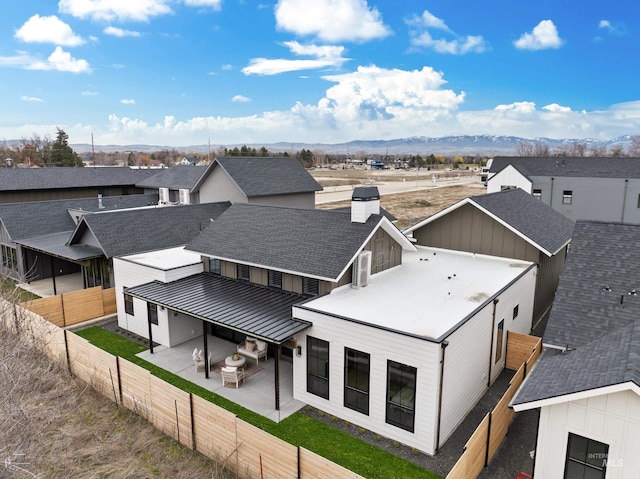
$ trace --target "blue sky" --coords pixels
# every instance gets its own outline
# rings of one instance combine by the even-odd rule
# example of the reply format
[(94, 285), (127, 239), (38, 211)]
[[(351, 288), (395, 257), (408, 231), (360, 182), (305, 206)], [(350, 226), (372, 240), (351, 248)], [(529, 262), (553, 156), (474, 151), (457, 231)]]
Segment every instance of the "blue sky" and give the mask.
[(394, 0), (279, 0), (270, 2), (243, 0), (29, 0), (2, 7), (0, 22), (0, 139), (8, 140), (48, 134), (55, 137), (57, 126), (67, 131), (71, 143), (90, 143), (92, 133), (96, 144), (218, 145), (284, 142), (322, 142), (474, 134), (512, 135), (526, 137), (611, 139), (625, 134), (640, 134), (640, 3), (624, 0)]

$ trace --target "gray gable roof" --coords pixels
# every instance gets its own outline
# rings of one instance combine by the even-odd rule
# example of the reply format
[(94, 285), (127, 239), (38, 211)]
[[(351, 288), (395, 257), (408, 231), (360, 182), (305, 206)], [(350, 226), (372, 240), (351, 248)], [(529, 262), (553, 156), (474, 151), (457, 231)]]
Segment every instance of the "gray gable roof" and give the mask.
[(574, 227), (574, 222), (519, 188), (470, 197), (471, 201), (494, 215), (532, 241), (553, 255), (570, 242)]
[[(101, 210), (97, 198), (78, 198), (48, 201), (0, 204), (0, 220), (13, 240), (17, 240), (66, 231), (72, 231), (76, 226), (68, 210), (80, 210), (90, 212)], [(158, 194), (149, 195), (131, 195), (102, 197), (102, 203), (104, 210), (125, 209), (157, 204)]]
[(315, 192), (323, 189), (296, 158), (228, 157), (215, 158), (209, 168), (212, 169), (221, 166), (239, 187), (247, 197), (251, 197)]
[(187, 245), (186, 249), (195, 251), (205, 255), (241, 263), (256, 265), (271, 269), (294, 272), (308, 276), (336, 280), (382, 221), (382, 215), (371, 215), (366, 223), (352, 223), (349, 214), (326, 210), (312, 210), (236, 203), (220, 216), (217, 221)]
[(53, 168), (3, 168), (0, 172), (0, 191), (38, 190), (80, 188), (89, 187), (101, 187), (132, 186), (156, 173), (156, 170), (144, 169), (134, 169), (127, 167), (57, 167)]
[(520, 404), (631, 381), (640, 386), (640, 287), (640, 264), (637, 260), (640, 247), (640, 225), (586, 221), (577, 221), (571, 245), (544, 336), (544, 344), (568, 348), (566, 353), (556, 353), (547, 349), (512, 403)]
[(517, 405), (600, 388), (632, 381), (640, 387), (640, 320), (621, 328), (576, 350), (567, 351), (563, 353), (557, 350), (545, 350), (538, 363), (511, 404)]
[(640, 158), (619, 157), (501, 157), (495, 157), (491, 165), (489, 173), (498, 173), (510, 164), (527, 177), (539, 176), (613, 178), (640, 178)]
[(123, 211), (101, 213), (84, 216), (69, 240), (70, 245), (79, 244), (83, 234), (89, 230), (108, 259), (117, 256), (173, 247), (187, 244), (230, 206), (230, 202), (221, 202), (192, 205), (182, 205)]
[(152, 176), (143, 180), (135, 185), (141, 188), (148, 188), (155, 189), (163, 187), (174, 189), (188, 189), (192, 190), (202, 176), (208, 167), (200, 166), (177, 165), (166, 169), (159, 170)]

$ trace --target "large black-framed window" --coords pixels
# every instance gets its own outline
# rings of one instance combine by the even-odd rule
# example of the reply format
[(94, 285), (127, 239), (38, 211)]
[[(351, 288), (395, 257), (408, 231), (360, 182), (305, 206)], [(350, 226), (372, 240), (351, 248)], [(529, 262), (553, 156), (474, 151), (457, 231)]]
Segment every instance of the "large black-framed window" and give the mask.
[(311, 393), (329, 400), (329, 342), (309, 336), (307, 336), (307, 392)]
[(370, 376), (370, 354), (345, 347), (345, 359), (344, 406), (367, 415), (369, 414), (369, 398)]
[(386, 422), (393, 425), (411, 432), (414, 432), (415, 414), (415, 400), (417, 373), (417, 368), (402, 364), (394, 361), (388, 360), (387, 365), (387, 389), (386, 412)]
[(17, 265), (18, 267), (17, 258), (17, 252), (16, 248), (6, 245), (2, 245), (1, 249), (2, 253), (2, 262), (3, 266), (13, 271), (18, 271)]
[(124, 293), (124, 299), (125, 313), (130, 315), (134, 315), (134, 309), (133, 298), (130, 294)]
[(564, 479), (604, 479), (606, 475), (606, 466), (608, 458), (608, 445), (594, 440), (571, 433), (569, 433), (565, 467)]
[(147, 303), (147, 310), (149, 322), (153, 324), (158, 325), (158, 315), (157, 304), (153, 303)]
[(246, 281), (250, 281), (250, 267), (249, 265), (241, 264), (237, 264), (236, 267), (237, 279), (239, 280)]

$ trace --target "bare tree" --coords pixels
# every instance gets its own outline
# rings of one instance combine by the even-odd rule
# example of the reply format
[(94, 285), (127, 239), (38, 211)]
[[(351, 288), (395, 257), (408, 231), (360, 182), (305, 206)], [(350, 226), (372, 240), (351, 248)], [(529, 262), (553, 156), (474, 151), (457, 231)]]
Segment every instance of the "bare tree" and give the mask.
[(550, 156), (550, 152), (549, 145), (545, 142), (536, 142), (534, 148), (534, 156), (539, 157), (546, 157)]
[(640, 135), (635, 135), (630, 138), (631, 142), (628, 148), (627, 152), (629, 156), (636, 157), (640, 157)]
[(607, 147), (603, 145), (598, 144), (594, 144), (589, 147), (590, 156), (595, 157), (603, 157), (607, 156)]
[(530, 157), (534, 156), (534, 146), (531, 142), (522, 141), (517, 144), (515, 149), (516, 153), (516, 156), (526, 157)]

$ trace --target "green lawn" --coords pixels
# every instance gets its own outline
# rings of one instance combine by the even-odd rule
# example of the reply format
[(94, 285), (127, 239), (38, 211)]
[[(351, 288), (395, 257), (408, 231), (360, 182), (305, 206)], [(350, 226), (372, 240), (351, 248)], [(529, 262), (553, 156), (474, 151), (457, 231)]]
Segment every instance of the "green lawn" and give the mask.
[(13, 280), (8, 278), (4, 278), (0, 284), (0, 289), (4, 298), (14, 300), (18, 305), (19, 303), (36, 299), (40, 299), (40, 296), (36, 295), (21, 288), (17, 287), (16, 282)]
[(154, 375), (183, 390), (203, 398), (233, 413), (241, 419), (295, 446), (301, 446), (367, 478), (376, 479), (394, 479), (400, 477), (413, 478), (436, 479), (440, 476), (394, 455), (301, 413), (296, 413), (279, 423), (274, 422), (150, 363), (137, 357), (136, 354), (143, 351), (147, 348), (116, 334), (99, 327), (93, 327), (76, 332), (100, 348), (130, 361), (148, 370)]

